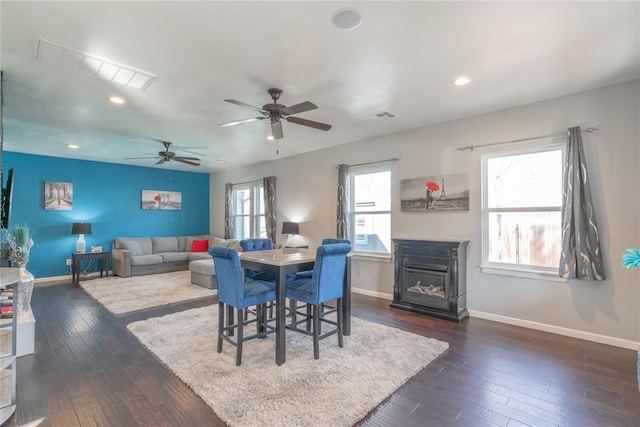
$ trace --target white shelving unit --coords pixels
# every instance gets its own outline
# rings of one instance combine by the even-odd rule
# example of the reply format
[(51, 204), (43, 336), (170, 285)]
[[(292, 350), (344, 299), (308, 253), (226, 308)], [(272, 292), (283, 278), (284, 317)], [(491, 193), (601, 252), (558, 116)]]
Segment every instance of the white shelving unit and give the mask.
[[(13, 313), (11, 317), (4, 318), (0, 318), (0, 424), (2, 424), (12, 416), (16, 408), (16, 369), (17, 347), (17, 316), (16, 297), (14, 294), (13, 303)], [(0, 296), (6, 289), (13, 289), (19, 278), (18, 269), (1, 267), (0, 270)]]

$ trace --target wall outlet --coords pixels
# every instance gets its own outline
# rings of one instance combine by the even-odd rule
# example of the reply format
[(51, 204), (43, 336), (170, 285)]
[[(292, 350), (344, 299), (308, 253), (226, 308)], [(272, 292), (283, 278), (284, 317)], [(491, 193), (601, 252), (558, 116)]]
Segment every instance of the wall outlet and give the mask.
[(66, 264), (67, 266), (71, 266), (72, 264), (72, 259), (66, 259)]

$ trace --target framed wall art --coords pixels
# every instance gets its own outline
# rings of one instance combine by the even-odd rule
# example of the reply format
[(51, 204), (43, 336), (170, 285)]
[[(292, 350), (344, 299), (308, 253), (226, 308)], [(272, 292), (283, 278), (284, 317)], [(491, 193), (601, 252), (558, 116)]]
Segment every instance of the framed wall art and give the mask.
[(182, 193), (178, 192), (158, 190), (142, 190), (142, 194), (141, 201), (143, 210), (182, 210)]
[(55, 182), (49, 181), (44, 183), (44, 210), (72, 210), (73, 206), (73, 184), (68, 182)]
[(419, 178), (401, 180), (400, 188), (401, 208), (401, 212), (431, 212), (454, 211), (469, 211), (469, 174), (461, 174), (430, 176)]

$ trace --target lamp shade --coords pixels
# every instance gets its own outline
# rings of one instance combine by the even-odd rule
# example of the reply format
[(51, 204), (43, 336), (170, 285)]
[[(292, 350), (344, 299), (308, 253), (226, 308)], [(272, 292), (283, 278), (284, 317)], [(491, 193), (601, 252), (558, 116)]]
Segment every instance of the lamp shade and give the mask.
[(91, 234), (91, 224), (89, 223), (73, 223), (71, 234), (76, 235), (80, 235)]
[(292, 234), (296, 235), (299, 234), (299, 224), (295, 222), (283, 222), (282, 230), (282, 234)]

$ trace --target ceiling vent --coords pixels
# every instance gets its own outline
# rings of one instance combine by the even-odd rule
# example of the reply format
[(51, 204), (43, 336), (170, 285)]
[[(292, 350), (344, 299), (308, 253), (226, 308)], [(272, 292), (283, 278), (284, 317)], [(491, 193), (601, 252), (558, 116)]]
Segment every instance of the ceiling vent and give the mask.
[(100, 57), (99, 56), (77, 50), (63, 45), (40, 38), (38, 42), (36, 58), (38, 60), (70, 69), (118, 83), (144, 91), (156, 80), (157, 76), (153, 74)]
[(389, 111), (384, 111), (379, 113), (369, 116), (370, 119), (383, 120), (394, 118), (397, 116), (393, 113)]

